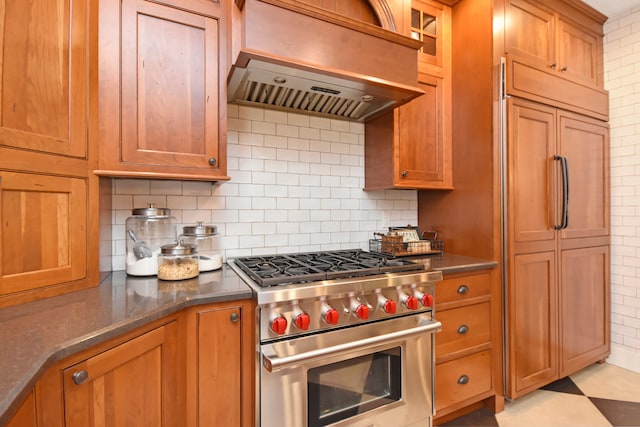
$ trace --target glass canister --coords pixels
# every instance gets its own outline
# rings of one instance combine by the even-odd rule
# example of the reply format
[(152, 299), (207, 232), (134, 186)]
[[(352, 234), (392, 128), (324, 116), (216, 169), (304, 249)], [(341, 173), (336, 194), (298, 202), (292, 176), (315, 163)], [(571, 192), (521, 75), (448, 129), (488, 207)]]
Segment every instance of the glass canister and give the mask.
[(183, 280), (193, 278), (199, 276), (198, 261), (198, 254), (196, 246), (192, 244), (185, 243), (179, 239), (176, 243), (163, 245), (160, 253), (158, 257), (158, 271), (157, 275), (159, 280)]
[(203, 272), (215, 270), (221, 268), (222, 264), (222, 257), (218, 252), (215, 245), (215, 237), (217, 234), (217, 227), (214, 225), (203, 225), (203, 221), (198, 221), (195, 226), (184, 226), (181, 238), (184, 242), (196, 245), (199, 255), (199, 271)]
[(132, 210), (132, 215), (126, 221), (126, 273), (135, 276), (147, 276), (156, 275), (158, 270), (158, 262), (157, 258), (163, 245), (176, 241), (177, 232), (176, 218), (172, 216), (169, 208), (159, 208), (150, 203), (147, 208), (136, 208)]

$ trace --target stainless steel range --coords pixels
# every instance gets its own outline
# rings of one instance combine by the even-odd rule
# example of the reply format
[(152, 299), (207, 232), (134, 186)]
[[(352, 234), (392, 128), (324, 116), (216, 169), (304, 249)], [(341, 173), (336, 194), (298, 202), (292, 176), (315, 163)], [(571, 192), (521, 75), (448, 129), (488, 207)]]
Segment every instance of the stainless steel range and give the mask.
[(433, 334), (442, 327), (433, 317), (434, 282), (443, 279), (439, 271), (425, 271), (422, 264), (355, 249), (322, 252), (243, 257), (231, 261), (230, 265), (257, 292), (258, 347), (258, 400), (257, 416), (261, 427), (340, 426), (430, 426), (434, 408), (433, 393)]

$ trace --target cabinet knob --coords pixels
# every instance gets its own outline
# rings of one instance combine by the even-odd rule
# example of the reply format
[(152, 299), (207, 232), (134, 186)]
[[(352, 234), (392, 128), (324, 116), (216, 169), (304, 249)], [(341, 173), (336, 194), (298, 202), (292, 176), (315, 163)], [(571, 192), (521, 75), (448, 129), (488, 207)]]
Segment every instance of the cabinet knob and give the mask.
[(469, 381), (469, 377), (466, 375), (461, 375), (458, 380), (457, 383), (461, 385), (464, 385), (468, 383)]
[(239, 318), (239, 317), (238, 313), (234, 312), (230, 315), (230, 319), (232, 323), (234, 323), (238, 322)]
[(556, 69), (557, 65), (557, 63), (552, 63), (549, 67), (552, 69)]
[(408, 173), (407, 169), (406, 171), (405, 169), (404, 172), (403, 170), (401, 174), (402, 176), (403, 177), (407, 177)]
[(76, 385), (80, 385), (86, 382), (88, 378), (88, 373), (85, 369), (80, 371), (74, 372), (72, 375), (72, 380)]
[(211, 166), (215, 166), (217, 164), (217, 160), (213, 157), (209, 158), (208, 162)]
[(468, 286), (463, 284), (464, 285), (459, 286), (458, 290), (457, 288), (457, 293), (461, 295), (467, 294), (469, 290)]
[(457, 328), (457, 333), (463, 335), (461, 334), (465, 334), (469, 331), (469, 327), (468, 326), (463, 324), (464, 325), (459, 326), (458, 330)]
[(566, 72), (568, 69), (568, 67), (567, 66), (563, 66), (560, 71), (562, 72)]

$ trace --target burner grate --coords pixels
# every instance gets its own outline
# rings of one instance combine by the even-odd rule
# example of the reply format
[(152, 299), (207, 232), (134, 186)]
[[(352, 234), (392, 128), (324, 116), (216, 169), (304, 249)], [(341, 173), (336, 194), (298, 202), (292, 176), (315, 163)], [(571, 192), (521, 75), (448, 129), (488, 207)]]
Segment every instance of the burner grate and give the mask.
[(235, 263), (253, 280), (261, 287), (336, 279), (367, 276), (391, 272), (398, 272), (424, 270), (424, 265), (403, 259), (390, 259), (382, 254), (367, 252), (357, 249), (353, 250), (343, 250), (247, 257), (236, 258)]

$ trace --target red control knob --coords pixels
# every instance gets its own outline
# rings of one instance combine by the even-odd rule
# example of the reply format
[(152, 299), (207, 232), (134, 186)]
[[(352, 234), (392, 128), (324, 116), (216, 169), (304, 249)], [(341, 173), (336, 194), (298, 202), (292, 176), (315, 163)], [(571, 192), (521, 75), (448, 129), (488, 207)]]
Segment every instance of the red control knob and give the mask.
[(383, 307), (383, 309), (386, 313), (391, 314), (395, 314), (397, 309), (396, 302), (390, 299), (388, 299), (384, 302)]
[(294, 322), (297, 328), (301, 330), (308, 330), (308, 329), (310, 325), (310, 317), (308, 314), (304, 313), (300, 313), (295, 317)]
[(285, 333), (287, 326), (287, 321), (284, 317), (280, 316), (274, 318), (271, 323), (271, 327), (272, 331), (279, 335), (281, 335)]
[(415, 297), (411, 296), (407, 296), (403, 298), (404, 305), (409, 309), (412, 310), (416, 310), (418, 307), (418, 299)]
[(434, 299), (433, 295), (429, 294), (424, 294), (421, 299), (422, 305), (426, 307), (432, 307), (434, 303)]
[(368, 306), (364, 304), (359, 304), (355, 310), (355, 313), (357, 317), (363, 320), (367, 320), (369, 316), (369, 310)]
[(323, 314), (324, 320), (328, 323), (332, 325), (336, 325), (338, 322), (339, 318), (339, 314), (337, 310), (332, 308), (328, 308)]

